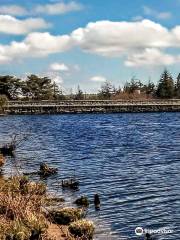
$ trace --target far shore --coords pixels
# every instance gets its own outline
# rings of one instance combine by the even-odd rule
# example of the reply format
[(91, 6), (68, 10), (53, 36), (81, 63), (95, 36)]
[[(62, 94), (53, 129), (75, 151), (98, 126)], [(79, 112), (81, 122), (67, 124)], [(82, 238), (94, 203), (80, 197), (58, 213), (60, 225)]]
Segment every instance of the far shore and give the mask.
[(9, 101), (7, 105), (4, 108), (4, 114), (18, 114), (22, 115), (27, 114), (54, 114), (77, 113), (131, 113), (154, 112), (180, 112), (180, 99), (172, 99), (162, 100), (152, 99), (150, 100), (104, 100), (106, 101), (100, 100), (93, 100), (69, 101), (71, 100), (66, 101), (61, 100), (57, 101)]

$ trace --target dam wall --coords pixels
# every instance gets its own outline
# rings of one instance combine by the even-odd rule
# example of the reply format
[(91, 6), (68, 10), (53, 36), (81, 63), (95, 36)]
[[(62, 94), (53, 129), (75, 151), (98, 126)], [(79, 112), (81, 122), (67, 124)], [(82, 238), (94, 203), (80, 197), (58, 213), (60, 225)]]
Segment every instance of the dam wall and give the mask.
[(51, 114), (74, 113), (112, 113), (135, 112), (135, 113), (142, 112), (180, 112), (180, 98), (175, 100), (147, 100), (143, 101), (135, 100), (116, 100), (118, 101), (110, 100), (84, 100), (80, 101), (76, 100), (56, 101), (9, 101), (5, 109), (5, 114)]

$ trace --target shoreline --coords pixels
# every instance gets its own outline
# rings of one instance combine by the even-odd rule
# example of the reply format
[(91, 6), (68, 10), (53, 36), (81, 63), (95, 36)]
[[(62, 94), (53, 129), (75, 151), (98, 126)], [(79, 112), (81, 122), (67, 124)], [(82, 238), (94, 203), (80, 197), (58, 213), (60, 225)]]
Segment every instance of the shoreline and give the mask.
[[(10, 177), (2, 174), (1, 172), (0, 181), (0, 238), (5, 239), (9, 237), (13, 239), (19, 239), (23, 240), (27, 239), (32, 240), (38, 239), (47, 240), (71, 240), (80, 239), (85, 236), (87, 240), (89, 240), (93, 238), (95, 228), (94, 223), (86, 218), (86, 212), (88, 209), (88, 204), (86, 205), (82, 202), (74, 207), (72, 203), (70, 207), (64, 205), (65, 200), (63, 194), (61, 197), (55, 194), (50, 193), (47, 188), (47, 184), (39, 180), (33, 181), (30, 176), (28, 177), (22, 173), (23, 174), (14, 174)], [(5, 163), (6, 158), (0, 154), (1, 166), (2, 170)], [(40, 236), (37, 238), (32, 236), (36, 235)], [(17, 221), (18, 223), (18, 229), (17, 226)]]
[(85, 100), (87, 101), (23, 101), (14, 101), (8, 102), (8, 105), (4, 109), (4, 113), (8, 115), (27, 115), (48, 114), (46, 115), (53, 114), (86, 114), (95, 113), (93, 114), (102, 113), (132, 113), (167, 112), (180, 112), (180, 99), (174, 100), (165, 100), (157, 101), (159, 100), (143, 101), (144, 100), (139, 101), (135, 100), (129, 101), (115, 101), (111, 100), (107, 101), (94, 101), (96, 100), (91, 101)]

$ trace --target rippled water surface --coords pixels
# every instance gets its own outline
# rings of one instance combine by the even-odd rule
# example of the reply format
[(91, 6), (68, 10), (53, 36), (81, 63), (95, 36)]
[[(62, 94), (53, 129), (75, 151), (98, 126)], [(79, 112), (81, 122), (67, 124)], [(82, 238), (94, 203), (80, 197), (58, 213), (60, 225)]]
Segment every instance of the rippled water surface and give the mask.
[[(80, 181), (80, 192), (74, 192), (68, 191), (62, 192), (69, 203), (73, 202), (76, 197), (82, 194), (87, 195), (92, 201), (94, 193), (98, 192), (101, 197), (102, 203), (100, 211), (96, 212), (91, 204), (88, 215), (91, 218), (97, 223), (95, 239), (137, 239), (141, 240), (143, 238), (135, 236), (134, 230), (138, 226), (150, 229), (157, 229), (161, 227), (166, 227), (171, 229), (173, 233), (166, 235), (158, 234), (156, 239), (167, 240), (174, 240), (180, 238), (180, 113), (150, 113), (140, 114), (95, 114), (63, 115), (21, 116), (8, 116), (0, 118), (0, 144), (8, 140), (8, 136), (15, 132), (30, 133), (29, 140), (18, 149), (16, 154), (23, 171), (33, 171), (37, 169), (40, 162), (46, 162), (51, 165), (59, 168), (59, 174), (55, 177), (50, 177), (47, 181), (49, 188), (61, 196), (62, 191), (59, 185), (60, 179), (71, 177), (75, 173)], [(10, 173), (13, 164), (11, 159), (9, 159), (4, 170), (5, 173)]]

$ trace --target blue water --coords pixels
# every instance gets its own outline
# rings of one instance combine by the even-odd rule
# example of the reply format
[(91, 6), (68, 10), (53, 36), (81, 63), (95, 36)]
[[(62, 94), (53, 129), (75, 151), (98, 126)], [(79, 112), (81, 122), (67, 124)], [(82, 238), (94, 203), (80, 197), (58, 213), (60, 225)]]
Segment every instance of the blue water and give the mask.
[[(93, 204), (91, 204), (88, 213), (88, 217), (96, 222), (96, 239), (144, 239), (141, 237), (137, 237), (134, 231), (137, 226), (155, 230), (165, 226), (174, 232), (170, 234), (158, 234), (156, 239), (167, 240), (172, 240), (179, 239), (180, 233), (180, 113), (139, 113), (137, 114), (96, 114), (24, 116), (8, 116), (0, 118), (0, 143), (7, 141), (12, 132), (30, 133), (29, 139), (23, 145), (18, 148), (16, 155), (22, 171), (33, 171), (37, 169), (40, 162), (45, 161), (51, 165), (59, 168), (59, 174), (55, 177), (51, 177), (46, 181), (50, 190), (55, 192), (59, 195), (64, 194), (67, 203), (73, 202), (76, 197), (85, 194), (92, 200), (95, 193), (99, 193), (102, 201), (100, 212), (94, 210)], [(59, 183), (61, 179), (71, 177), (74, 173), (74, 169), (76, 175), (80, 181), (80, 188), (79, 192), (66, 191), (62, 192)], [(13, 161), (9, 159), (5, 167), (4, 172), (9, 174), (13, 166)]]

